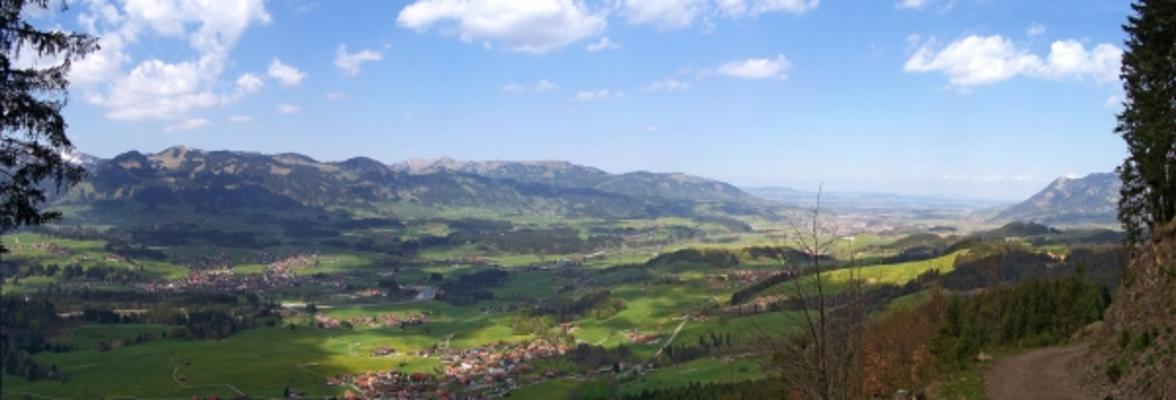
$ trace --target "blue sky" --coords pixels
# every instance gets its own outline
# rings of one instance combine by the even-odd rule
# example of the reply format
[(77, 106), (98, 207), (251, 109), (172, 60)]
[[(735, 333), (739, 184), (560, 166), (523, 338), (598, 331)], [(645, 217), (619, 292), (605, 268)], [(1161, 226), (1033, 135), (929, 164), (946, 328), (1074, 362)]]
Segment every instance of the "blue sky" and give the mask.
[(1059, 176), (1111, 170), (1124, 157), (1124, 146), (1112, 132), (1121, 92), (1116, 78), (1123, 37), (1120, 27), (1130, 10), (1127, 1), (883, 0), (864, 1), (806, 0), (418, 0), (414, 1), (204, 0), (74, 1), (68, 13), (32, 13), (36, 22), (101, 34), (105, 49), (76, 66), (67, 117), (78, 150), (107, 157), (132, 149), (154, 152), (177, 143), (199, 148), (301, 153), (329, 161), (363, 155), (387, 162), (445, 156), (469, 160), (561, 159), (618, 172), (634, 170), (680, 171), (747, 186), (784, 185), (810, 190), (823, 181), (828, 190), (862, 190), (1015, 199), (1027, 196)]

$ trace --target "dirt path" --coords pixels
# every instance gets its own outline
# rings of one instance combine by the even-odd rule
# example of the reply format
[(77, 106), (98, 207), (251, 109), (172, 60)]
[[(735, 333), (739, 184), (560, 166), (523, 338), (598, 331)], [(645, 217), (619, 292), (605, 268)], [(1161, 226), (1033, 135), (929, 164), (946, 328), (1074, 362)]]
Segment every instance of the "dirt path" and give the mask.
[(670, 346), (684, 327), (686, 323), (690, 321), (690, 317), (684, 317), (681, 322), (673, 332), (667, 341), (654, 354), (650, 359), (656, 359), (665, 349), (665, 348)]
[(1080, 384), (1081, 380), (1069, 370), (1068, 365), (1088, 351), (1089, 343), (1080, 343), (1062, 347), (1048, 347), (1008, 357), (998, 361), (986, 374), (986, 390), (990, 398), (994, 400), (1034, 399), (1043, 400), (1084, 400), (1097, 398), (1082, 390)]

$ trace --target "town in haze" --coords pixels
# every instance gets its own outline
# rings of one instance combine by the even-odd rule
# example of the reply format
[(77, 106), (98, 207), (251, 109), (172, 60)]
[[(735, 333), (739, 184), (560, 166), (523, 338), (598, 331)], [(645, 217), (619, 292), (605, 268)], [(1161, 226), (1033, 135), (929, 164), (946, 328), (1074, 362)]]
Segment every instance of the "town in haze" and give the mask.
[(781, 399), (804, 400), (895, 399), (1165, 399), (1176, 392), (1176, 57), (1176, 3), (1169, 0), (1081, 0), (1069, 3), (993, 0), (411, 0), (348, 2), (317, 0), (0, 0), (0, 369), (0, 399)]

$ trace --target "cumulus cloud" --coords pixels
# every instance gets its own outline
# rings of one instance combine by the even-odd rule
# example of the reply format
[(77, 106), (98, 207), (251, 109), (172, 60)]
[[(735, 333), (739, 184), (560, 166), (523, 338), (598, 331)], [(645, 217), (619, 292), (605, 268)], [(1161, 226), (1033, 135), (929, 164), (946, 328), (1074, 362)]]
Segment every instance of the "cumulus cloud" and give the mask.
[(1019, 75), (1059, 80), (1063, 79), (1090, 80), (1101, 83), (1116, 82), (1122, 50), (1115, 46), (1104, 43), (1087, 50), (1083, 44), (1075, 40), (1057, 40), (1050, 46), (1050, 52), (1044, 59), (1024, 49), (1019, 48), (1010, 40), (998, 35), (984, 37), (972, 35), (949, 44), (941, 49), (936, 50), (932, 42), (924, 43), (904, 65), (904, 71), (916, 73), (939, 72), (947, 75), (951, 86), (958, 88), (964, 88), (986, 85), (1006, 80)]
[(253, 120), (251, 116), (247, 115), (234, 115), (229, 118), (229, 121), (233, 123), (247, 123), (252, 121)]
[(293, 67), (282, 62), (277, 58), (273, 58), (268, 68), (267, 73), (270, 77), (278, 81), (283, 86), (289, 88), (296, 87), (300, 85), (302, 81), (306, 78), (307, 74)]
[(745, 79), (766, 79), (771, 78), (782, 79), (786, 78), (787, 71), (791, 68), (791, 64), (782, 53), (774, 58), (753, 58), (725, 63), (719, 66), (716, 72), (727, 76)]
[(348, 53), (346, 45), (340, 44), (336, 52), (336, 56), (334, 62), (335, 66), (348, 75), (355, 76), (359, 74), (361, 70), (361, 65), (366, 62), (370, 62), (382, 60), (383, 56), (379, 53), (375, 51), (366, 49), (353, 53)]
[(258, 76), (248, 73), (241, 75), (236, 82), (239, 90), (245, 93), (253, 93), (258, 91), (264, 87), (264, 83)]
[(581, 102), (597, 101), (623, 97), (624, 93), (620, 91), (615, 91), (605, 90), (586, 91), (579, 91), (574, 95), (574, 100)]
[(551, 81), (543, 79), (536, 83), (531, 85), (524, 85), (511, 83), (503, 86), (502, 91), (512, 94), (521, 94), (533, 92), (540, 93), (554, 91), (559, 89), (559, 85)]
[(818, 8), (819, 0), (717, 0), (717, 5), (721, 13), (727, 16), (736, 17), (746, 17), (755, 16), (766, 13), (777, 12), (786, 12), (794, 14), (802, 14)]
[(654, 82), (646, 86), (644, 90), (652, 92), (670, 93), (688, 90), (692, 88), (692, 84), (688, 82), (684, 82), (673, 78), (666, 78)]
[[(246, 29), (256, 23), (266, 24), (271, 20), (262, 0), (244, 0), (224, 3), (195, 0), (128, 0), (120, 4), (103, 0), (90, 0), (78, 14), (77, 21), (82, 30), (100, 37), (101, 50), (74, 64), (71, 78), (87, 101), (105, 108), (107, 118), (131, 120), (156, 119), (182, 119), (192, 110), (236, 101), (247, 88), (239, 84), (235, 93), (217, 93), (221, 75), (228, 62), (228, 55)], [(186, 60), (174, 61), (152, 58), (135, 62), (129, 51), (131, 46), (142, 42), (149, 33), (163, 38), (185, 41), (194, 54)], [(129, 71), (123, 69), (133, 64)]]
[(654, 25), (663, 28), (680, 28), (690, 26), (708, 10), (709, 4), (708, 0), (622, 0), (620, 6), (621, 12), (630, 23)]
[(172, 131), (179, 131), (192, 130), (206, 126), (210, 124), (209, 120), (202, 118), (188, 118), (165, 127), (165, 131), (171, 132)]
[(501, 45), (511, 51), (541, 53), (561, 48), (603, 32), (607, 24), (604, 13), (591, 10), (581, 2), (570, 0), (417, 0), (401, 10), (397, 17), (399, 26), (423, 32), (441, 24), (440, 32), (457, 36), (461, 41)]
[(125, 75), (118, 78), (110, 84), (108, 89), (102, 97), (90, 97), (91, 101), (104, 106), (107, 110), (107, 117), (120, 120), (171, 119), (182, 117), (194, 109), (214, 106), (220, 103), (220, 98), (210, 90), (215, 76), (208, 71), (209, 66), (207, 62), (186, 62), (175, 64), (170, 64), (157, 59), (152, 59), (141, 63)]
[(293, 104), (284, 103), (276, 105), (277, 112), (288, 115), (296, 114), (300, 112), (300, 107)]
[(619, 43), (612, 42), (609, 37), (605, 36), (598, 41), (590, 44), (586, 46), (586, 50), (590, 52), (596, 52), (606, 50), (614, 50), (619, 49), (623, 46)]

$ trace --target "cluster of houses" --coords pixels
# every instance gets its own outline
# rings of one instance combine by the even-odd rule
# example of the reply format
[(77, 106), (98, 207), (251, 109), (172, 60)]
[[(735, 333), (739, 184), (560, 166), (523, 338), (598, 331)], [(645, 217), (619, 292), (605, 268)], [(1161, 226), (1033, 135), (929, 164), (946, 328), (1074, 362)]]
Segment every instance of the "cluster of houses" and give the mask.
[(341, 276), (333, 275), (298, 275), (289, 270), (277, 271), (268, 269), (261, 274), (237, 274), (228, 269), (211, 269), (191, 272), (185, 280), (170, 282), (164, 284), (152, 285), (156, 289), (198, 289), (218, 291), (263, 291), (287, 287), (320, 286), (336, 288), (347, 288), (347, 283)]
[(344, 395), (344, 399), (447, 399), (452, 397), (450, 392), (435, 376), (419, 372), (409, 374), (398, 371), (371, 371), (353, 375), (346, 374), (328, 377), (326, 382), (328, 386), (345, 387), (350, 387), (359, 393), (349, 391)]
[(480, 380), (486, 383), (507, 381), (516, 382), (521, 375), (532, 371), (532, 362), (542, 359), (554, 357), (564, 354), (569, 348), (566, 344), (557, 344), (541, 338), (537, 338), (528, 341), (518, 342), (507, 342), (501, 341), (482, 346), (458, 350), (448, 349), (439, 356), (445, 365), (445, 374), (450, 377), (456, 377), (461, 382), (476, 382)]
[(318, 255), (297, 255), (273, 259), (261, 274), (237, 274), (234, 270), (225, 267), (197, 269), (189, 273), (187, 279), (164, 283), (149, 283), (143, 288), (149, 290), (170, 290), (197, 289), (219, 291), (263, 291), (287, 287), (316, 286), (339, 288), (348, 287), (345, 280), (342, 276), (319, 274), (296, 274), (297, 269), (318, 265)]
[[(429, 352), (421, 355), (437, 355), (444, 362), (444, 374), (439, 376), (418, 372), (410, 374), (397, 371), (371, 371), (354, 375), (340, 375), (328, 377), (326, 383), (331, 386), (348, 387), (356, 390), (355, 398), (439, 399), (459, 397), (464, 398), (477, 398), (500, 397), (518, 386), (560, 376), (564, 372), (548, 371), (538, 374), (533, 365), (536, 361), (561, 355), (569, 350), (567, 345), (553, 343), (543, 339), (535, 339), (524, 342), (499, 342), (472, 348), (442, 350), (435, 354)], [(376, 356), (386, 356), (395, 354), (395, 350), (389, 347), (378, 347), (372, 354)]]
[(772, 278), (779, 274), (786, 273), (778, 269), (735, 269), (720, 275), (711, 275), (710, 280), (714, 286), (722, 288), (738, 288), (742, 287)]
[(428, 316), (422, 313), (412, 315), (400, 316), (393, 314), (384, 314), (376, 316), (358, 317), (354, 317), (342, 320), (322, 315), (314, 315), (314, 322), (316, 327), (324, 329), (333, 329), (341, 327), (344, 321), (354, 327), (388, 327), (403, 328), (407, 326), (418, 326), (428, 323)]

